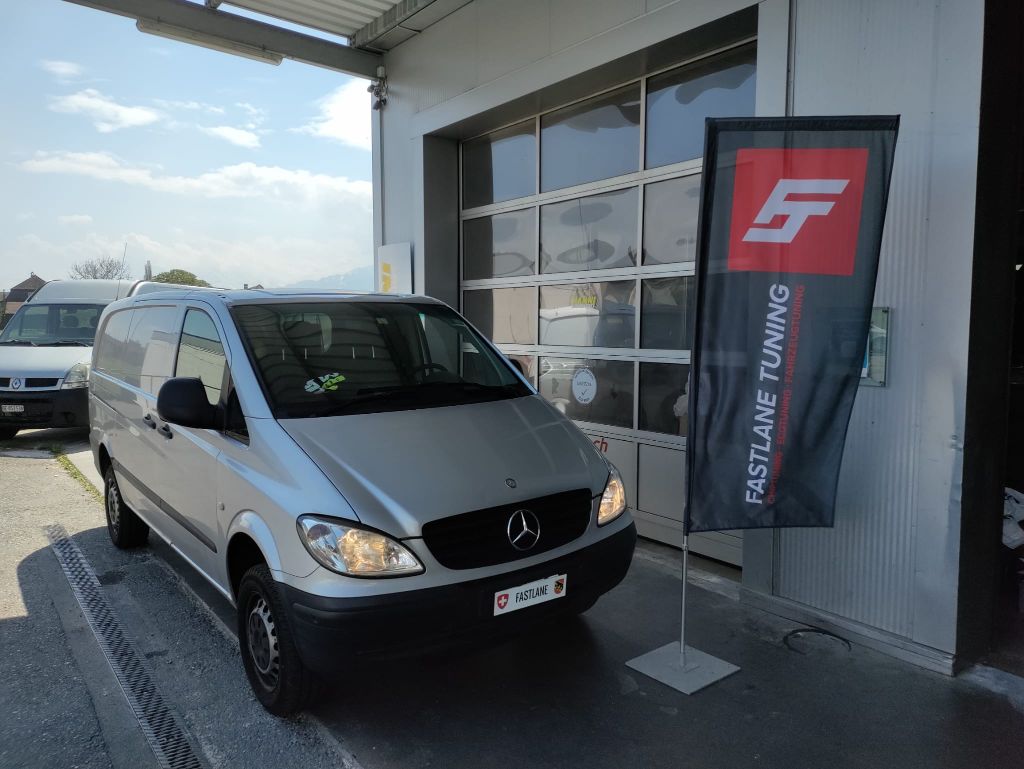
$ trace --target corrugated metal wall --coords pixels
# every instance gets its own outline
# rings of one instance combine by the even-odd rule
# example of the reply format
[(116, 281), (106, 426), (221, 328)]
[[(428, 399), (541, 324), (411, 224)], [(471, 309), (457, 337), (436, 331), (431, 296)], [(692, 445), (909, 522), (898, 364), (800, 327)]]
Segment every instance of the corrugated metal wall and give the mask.
[(778, 535), (775, 594), (946, 651), (954, 651), (960, 469), (966, 373), (983, 9), (981, 0), (914, 2), (910, 0), (797, 0), (794, 13), (792, 114), (897, 113), (902, 115), (875, 305), (891, 306), (888, 387), (860, 389), (845, 451), (835, 529), (829, 530), (785, 530)]

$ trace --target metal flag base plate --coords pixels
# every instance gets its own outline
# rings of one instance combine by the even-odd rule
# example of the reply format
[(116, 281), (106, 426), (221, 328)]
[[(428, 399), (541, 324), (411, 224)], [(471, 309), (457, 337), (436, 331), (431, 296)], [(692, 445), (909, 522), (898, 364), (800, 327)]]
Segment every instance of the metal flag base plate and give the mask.
[(680, 642), (674, 641), (664, 646), (626, 662), (626, 666), (688, 695), (696, 692), (739, 671), (739, 667), (689, 646), (685, 646), (685, 663), (680, 651)]

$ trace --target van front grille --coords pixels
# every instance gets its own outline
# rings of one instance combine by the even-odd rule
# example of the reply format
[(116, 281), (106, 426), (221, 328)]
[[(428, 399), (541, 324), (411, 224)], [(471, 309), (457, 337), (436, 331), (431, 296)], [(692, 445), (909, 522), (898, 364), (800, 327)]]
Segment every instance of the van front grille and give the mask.
[[(60, 380), (56, 378), (27, 378), (23, 380), (23, 386), (25, 389), (32, 388), (50, 388), (55, 387)], [(10, 388), (12, 377), (0, 377), (0, 388)]]
[[(515, 503), (456, 515), (426, 523), (423, 527), (423, 539), (434, 558), (446, 568), (457, 569), (470, 569), (500, 564), (522, 559), (562, 546), (583, 535), (589, 525), (592, 509), (592, 497), (589, 489), (579, 489)], [(520, 551), (511, 544), (508, 532), (510, 518), (519, 510), (531, 511), (539, 523), (539, 537), (534, 546)]]

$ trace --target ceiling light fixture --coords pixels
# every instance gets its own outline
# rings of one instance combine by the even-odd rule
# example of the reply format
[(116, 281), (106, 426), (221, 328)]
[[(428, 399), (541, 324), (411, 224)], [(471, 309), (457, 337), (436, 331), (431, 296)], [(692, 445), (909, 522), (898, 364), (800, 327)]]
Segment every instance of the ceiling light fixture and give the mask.
[(166, 24), (162, 22), (139, 19), (136, 25), (137, 29), (141, 32), (176, 41), (193, 44), (215, 51), (237, 55), (245, 58), (275, 65), (280, 65), (284, 56), (258, 47), (245, 44), (184, 28)]

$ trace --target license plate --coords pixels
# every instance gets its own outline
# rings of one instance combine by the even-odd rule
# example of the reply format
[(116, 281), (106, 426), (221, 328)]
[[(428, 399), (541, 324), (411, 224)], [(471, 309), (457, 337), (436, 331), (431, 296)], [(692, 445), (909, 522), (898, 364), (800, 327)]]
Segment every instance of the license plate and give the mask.
[(5, 413), (23, 413), (25, 408), (23, 404), (2, 404), (0, 407), (0, 412)]
[(497, 591), (494, 595), (494, 616), (508, 613), (519, 609), (564, 597), (567, 591), (567, 575), (563, 574), (549, 577), (505, 590)]

